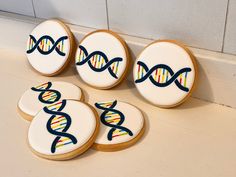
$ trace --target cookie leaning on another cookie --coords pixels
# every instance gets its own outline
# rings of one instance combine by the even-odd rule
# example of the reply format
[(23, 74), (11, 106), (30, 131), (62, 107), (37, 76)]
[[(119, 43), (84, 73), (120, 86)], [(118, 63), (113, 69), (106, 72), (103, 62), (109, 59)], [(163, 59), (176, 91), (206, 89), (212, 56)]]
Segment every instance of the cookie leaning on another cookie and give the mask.
[(80, 77), (84, 82), (93, 87), (101, 89), (108, 89), (113, 87), (120, 83), (124, 78), (127, 73), (130, 62), (130, 57), (128, 49), (126, 44), (122, 38), (115, 33), (111, 31), (107, 30), (99, 30), (89, 34), (83, 38), (80, 42), (79, 46), (76, 53), (76, 67)]
[(160, 107), (168, 108), (176, 106), (184, 102), (191, 94), (194, 88), (196, 82), (197, 74), (197, 65), (196, 60), (194, 56), (190, 50), (185, 46), (177, 41), (169, 40), (160, 40), (152, 43), (145, 48), (137, 58), (134, 65), (133, 74), (135, 85), (141, 95), (147, 100), (153, 104)]
[(29, 145), (32, 151), (37, 155), (44, 158), (52, 160), (65, 160), (73, 158), (81, 154), (87, 150), (92, 146), (97, 136), (99, 128), (99, 118), (97, 113), (93, 107), (89, 105), (79, 101), (71, 100), (63, 100), (45, 107), (36, 115), (30, 125), (28, 133), (28, 139)]
[(52, 76), (60, 73), (68, 64), (72, 57), (74, 49), (74, 39), (73, 35), (68, 27), (60, 21), (55, 19), (51, 19), (53, 20), (48, 20), (41, 23), (35, 27), (29, 36), (27, 43), (27, 52), (26, 50), (28, 60), (32, 67), (38, 72), (43, 75), (48, 76)]

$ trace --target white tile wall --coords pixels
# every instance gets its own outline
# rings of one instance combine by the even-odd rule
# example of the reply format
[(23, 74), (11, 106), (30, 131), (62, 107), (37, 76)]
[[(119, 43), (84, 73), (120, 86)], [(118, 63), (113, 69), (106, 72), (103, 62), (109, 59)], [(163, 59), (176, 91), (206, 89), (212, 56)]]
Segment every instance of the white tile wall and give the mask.
[(33, 0), (35, 9), (36, 17), (43, 18), (48, 18), (57, 17), (62, 19), (70, 23), (85, 26), (97, 28), (107, 28), (106, 2), (105, 0), (95, 0), (97, 1), (91, 0)]
[[(166, 38), (170, 38), (180, 40), (191, 46), (206, 49), (234, 54), (236, 55), (236, 0), (95, 0), (12, 0), (0, 0), (0, 10), (32, 16), (36, 15), (36, 17), (43, 18), (51, 18), (55, 17), (60, 18), (69, 23), (95, 28), (109, 28), (112, 30), (122, 33), (151, 39)], [(228, 2), (229, 2), (228, 15), (226, 28), (225, 32), (225, 26)]]
[(122, 33), (154, 39), (161, 38), (171, 38), (180, 40), (191, 46), (213, 50), (217, 51), (221, 51), (224, 31), (224, 27), (227, 7), (227, 0), (118, 0), (108, 0), (108, 9), (110, 28), (111, 29)]
[(30, 16), (34, 16), (33, 6), (32, 5), (32, 1), (30, 0), (0, 0), (0, 10), (5, 11), (21, 14)]
[(226, 29), (225, 39), (224, 48), (224, 52), (227, 53), (236, 54), (236, 0), (229, 0), (229, 4), (228, 15)]

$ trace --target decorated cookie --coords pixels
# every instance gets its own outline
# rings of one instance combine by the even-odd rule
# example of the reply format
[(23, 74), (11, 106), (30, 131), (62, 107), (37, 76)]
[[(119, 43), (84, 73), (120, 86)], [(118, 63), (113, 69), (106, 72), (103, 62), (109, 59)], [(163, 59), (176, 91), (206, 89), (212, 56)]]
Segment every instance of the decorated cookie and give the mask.
[(57, 20), (48, 20), (41, 23), (33, 30), (29, 36), (27, 44), (27, 52), (26, 50), (28, 60), (34, 69), (43, 75), (51, 76), (60, 73), (65, 67), (68, 64), (72, 54), (73, 44), (73, 36), (68, 27), (61, 22)]
[(92, 107), (87, 104), (78, 101), (72, 100), (63, 100), (45, 107), (36, 115), (30, 125), (28, 133), (28, 138), (29, 144), (33, 152), (37, 155), (41, 157), (53, 160), (65, 160), (70, 159), (84, 152), (93, 144), (98, 132), (99, 126), (99, 120), (98, 116), (96, 112)]
[(113, 32), (106, 30), (98, 30), (87, 35), (80, 43), (76, 53), (76, 67), (79, 74), (82, 80), (88, 84), (92, 86), (97, 88), (104, 89), (110, 88), (116, 85), (121, 82), (125, 75), (129, 64), (129, 55), (127, 47), (125, 43), (118, 35)]
[(64, 99), (68, 99), (81, 100), (83, 97), (81, 89), (73, 84), (65, 82), (45, 82), (47, 83), (40, 84), (36, 86), (34, 86), (27, 90), (21, 97), (18, 103), (18, 106), (20, 114), (27, 120), (31, 121), (34, 116), (45, 106), (52, 104), (60, 100)]
[(144, 119), (143, 115), (140, 110), (133, 106), (129, 104), (124, 102), (120, 102), (115, 100), (116, 101), (101, 102), (95, 103), (96, 110), (99, 114), (100, 118), (100, 130), (97, 138), (93, 146), (95, 149), (103, 151), (115, 151), (123, 149), (128, 147), (134, 144), (140, 139), (144, 132), (145, 127), (144, 126)]
[(137, 88), (140, 94), (147, 100), (155, 105), (162, 107), (171, 107), (179, 105), (189, 97), (192, 91), (196, 79), (197, 71), (195, 58), (191, 52), (185, 46), (174, 41), (166, 40), (161, 40), (153, 43), (146, 47), (140, 54), (135, 62), (133, 71), (134, 81)]

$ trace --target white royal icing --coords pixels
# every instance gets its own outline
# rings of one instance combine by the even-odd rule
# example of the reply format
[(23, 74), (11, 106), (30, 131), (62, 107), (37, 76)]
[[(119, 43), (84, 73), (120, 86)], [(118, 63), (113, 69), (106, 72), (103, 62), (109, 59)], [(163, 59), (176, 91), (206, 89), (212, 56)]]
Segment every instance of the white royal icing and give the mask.
[[(94, 52), (97, 51), (103, 52), (107, 57), (109, 61), (117, 57), (123, 58), (121, 62), (114, 62), (107, 68), (102, 71), (98, 72), (91, 69), (88, 62), (92, 62), (92, 67), (97, 68), (103, 68), (107, 64), (103, 59), (102, 55), (98, 54), (99, 55), (94, 55), (87, 61), (81, 65), (76, 64), (77, 71), (82, 79), (83, 80), (90, 85), (97, 87), (103, 88), (105, 87), (109, 87), (117, 83), (120, 79), (120, 78), (124, 73), (126, 69), (127, 65), (127, 55), (125, 49), (123, 45), (116, 37), (111, 34), (107, 32), (99, 31), (101, 32), (96, 32), (88, 36), (82, 40), (81, 45), (87, 50), (88, 56)], [(78, 47), (76, 54), (76, 63), (80, 62), (87, 58), (83, 51)], [(117, 78), (113, 77), (109, 71), (110, 66), (111, 71), (115, 74)]]
[[(59, 42), (56, 46), (60, 49), (58, 50), (62, 52), (66, 55), (62, 56), (56, 51), (56, 47), (48, 54), (44, 54), (40, 53), (38, 49), (36, 48), (29, 53), (27, 53), (28, 60), (31, 65), (38, 71), (43, 74), (52, 74), (58, 71), (63, 67), (67, 60), (72, 46), (70, 46), (70, 40), (69, 35), (63, 26), (58, 22), (54, 20), (48, 20), (40, 24), (32, 31), (30, 35), (34, 36), (37, 42), (42, 36), (46, 35), (51, 36), (55, 43), (60, 37), (67, 36), (67, 39), (63, 40), (58, 40), (62, 42)], [(37, 46), (44, 51), (51, 51), (49, 50), (53, 48), (53, 45), (48, 38), (44, 40), (41, 40), (41, 43)], [(34, 41), (33, 43), (30, 37), (28, 38), (27, 47), (27, 52), (31, 50), (35, 45)]]
[[(194, 83), (195, 77), (195, 68), (190, 56), (185, 49), (181, 47), (174, 43), (168, 42), (156, 42), (144, 49), (135, 62), (134, 67), (133, 73), (135, 84), (138, 90), (142, 96), (152, 103), (157, 105), (166, 106), (174, 105), (180, 103), (189, 93)], [(169, 73), (167, 77), (168, 72), (166, 68), (163, 72), (163, 69), (155, 70), (143, 81), (139, 83), (136, 83), (139, 79), (146, 75), (146, 71), (140, 66), (139, 68), (138, 61), (144, 62), (150, 71), (155, 65), (162, 64), (169, 66), (175, 75), (179, 71), (184, 68), (189, 68), (192, 70), (189, 72), (184, 72), (176, 78), (181, 85), (186, 89), (185, 91), (181, 89), (176, 85), (175, 81), (173, 81), (169, 84), (167, 86), (163, 86), (163, 84), (169, 81), (173, 77)], [(151, 81), (150, 76), (158, 83), (162, 84), (163, 87), (155, 86)]]
[(103, 123), (104, 118), (106, 123), (117, 125), (119, 121), (122, 121), (120, 114), (117, 114), (117, 112), (113, 112), (108, 110), (107, 114), (103, 115), (104, 111), (104, 110), (97, 107), (97, 104), (98, 104), (103, 107), (108, 107), (108, 109), (111, 105), (111, 104), (115, 102), (115, 100), (113, 101), (100, 102), (96, 103), (95, 105), (96, 109), (99, 114), (100, 118), (100, 130), (96, 140), (95, 139), (95, 143), (100, 144), (111, 144), (109, 145), (127, 142), (133, 139), (139, 134), (142, 129), (144, 125), (144, 119), (142, 114), (140, 110), (133, 106), (127, 103), (118, 101), (114, 108), (111, 109), (117, 110), (123, 114), (124, 116), (124, 121), (120, 126), (126, 128), (131, 131), (131, 135), (129, 131), (124, 131), (124, 130), (120, 132), (121, 129), (117, 128), (115, 129), (117, 130), (112, 133), (112, 139), (110, 140), (108, 139), (109, 133), (113, 127), (108, 126)]
[[(60, 115), (55, 117), (54, 116), (54, 120), (50, 121), (51, 116), (56, 114), (50, 114), (42, 110), (38, 113), (31, 123), (29, 129), (28, 133), (28, 137), (29, 143), (32, 148), (39, 153), (46, 155), (57, 155), (61, 154), (68, 153), (81, 147), (86, 144), (93, 135), (95, 131), (97, 122), (96, 121), (96, 117), (94, 113), (90, 107), (84, 103), (72, 100), (63, 100), (67, 102), (65, 106), (61, 111), (57, 111), (58, 109), (56, 106), (60, 107), (61, 106), (60, 102), (55, 103), (54, 106), (50, 105), (49, 109), (55, 108), (54, 111), (64, 113), (70, 116), (71, 122), (67, 131), (63, 131), (63, 127), (68, 126), (68, 119), (64, 117), (60, 119)], [(74, 137), (72, 142), (72, 138), (66, 139), (67, 136), (63, 135), (56, 135), (50, 132), (47, 127), (48, 123), (51, 130), (52, 129), (54, 133), (61, 132), (68, 134)], [(56, 143), (56, 147), (54, 152), (52, 152), (52, 145), (54, 141), (58, 136), (59, 138), (58, 143)], [(58, 123), (57, 120), (62, 120)], [(75, 142), (74, 138), (76, 140), (76, 144)]]
[[(73, 84), (66, 82), (51, 82), (51, 87), (45, 90), (53, 90), (52, 92), (45, 92), (44, 93), (46, 86), (47, 88), (50, 82), (44, 82), (46, 83), (39, 84), (28, 89), (21, 97), (18, 103), (20, 110), (27, 114), (31, 116), (35, 116), (43, 107), (53, 103), (53, 102), (57, 101), (58, 94), (53, 91), (55, 90), (59, 92), (60, 94), (60, 99), (58, 100), (67, 99), (71, 99), (80, 100), (82, 96), (82, 92), (80, 88)], [(38, 91), (32, 90), (33, 87), (39, 89)], [(44, 102), (40, 101), (39, 97), (45, 100)], [(40, 94), (44, 91), (43, 95), (41, 97)]]

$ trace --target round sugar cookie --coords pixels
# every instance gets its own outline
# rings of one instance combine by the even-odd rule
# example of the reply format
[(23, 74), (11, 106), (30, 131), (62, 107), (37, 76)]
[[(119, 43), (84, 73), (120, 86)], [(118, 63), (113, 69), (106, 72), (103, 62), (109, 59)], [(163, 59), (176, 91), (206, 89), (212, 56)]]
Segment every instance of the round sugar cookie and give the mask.
[(84, 37), (80, 43), (76, 53), (76, 67), (80, 77), (84, 82), (93, 87), (103, 89), (107, 89), (113, 87), (121, 82), (127, 72), (127, 69), (130, 63), (129, 58), (129, 52), (125, 42), (116, 33), (106, 30), (99, 30), (94, 32), (93, 32)]
[(28, 132), (28, 140), (31, 150), (37, 155), (44, 158), (54, 160), (65, 160), (70, 159), (86, 151), (94, 142), (98, 132), (99, 128), (99, 118), (95, 109), (91, 106), (82, 102), (73, 100), (63, 100), (45, 107), (36, 115), (30, 125)]
[(67, 26), (60, 21), (52, 19), (54, 20), (48, 20), (41, 23), (35, 27), (29, 36), (27, 43), (27, 49), (26, 51), (28, 60), (32, 67), (37, 71), (43, 75), (52, 76), (58, 74), (65, 68), (72, 56), (74, 42), (73, 35)]
[(178, 105), (184, 102), (190, 95), (194, 87), (197, 74), (197, 67), (196, 63), (195, 58), (188, 48), (181, 44), (175, 41), (169, 40), (161, 40), (152, 43), (145, 48), (141, 53), (136, 60), (134, 65), (133, 74), (135, 85), (141, 95), (147, 100), (153, 104), (163, 108), (173, 107)]
[(102, 151), (115, 151), (124, 149), (129, 147), (135, 143), (140, 139), (144, 132), (145, 128), (145, 123), (143, 115), (139, 109), (127, 103), (114, 100), (116, 101), (112, 101), (100, 102), (95, 103), (95, 107), (100, 117), (100, 130), (98, 135), (93, 146), (94, 149)]
[(48, 82), (34, 86), (27, 90), (21, 97), (18, 103), (19, 114), (20, 112), (21, 116), (27, 120), (31, 121), (33, 118), (43, 107), (56, 102), (63, 99), (67, 99), (82, 100), (83, 98), (82, 90), (80, 88), (73, 84), (66, 82), (54, 81), (56, 82)]

